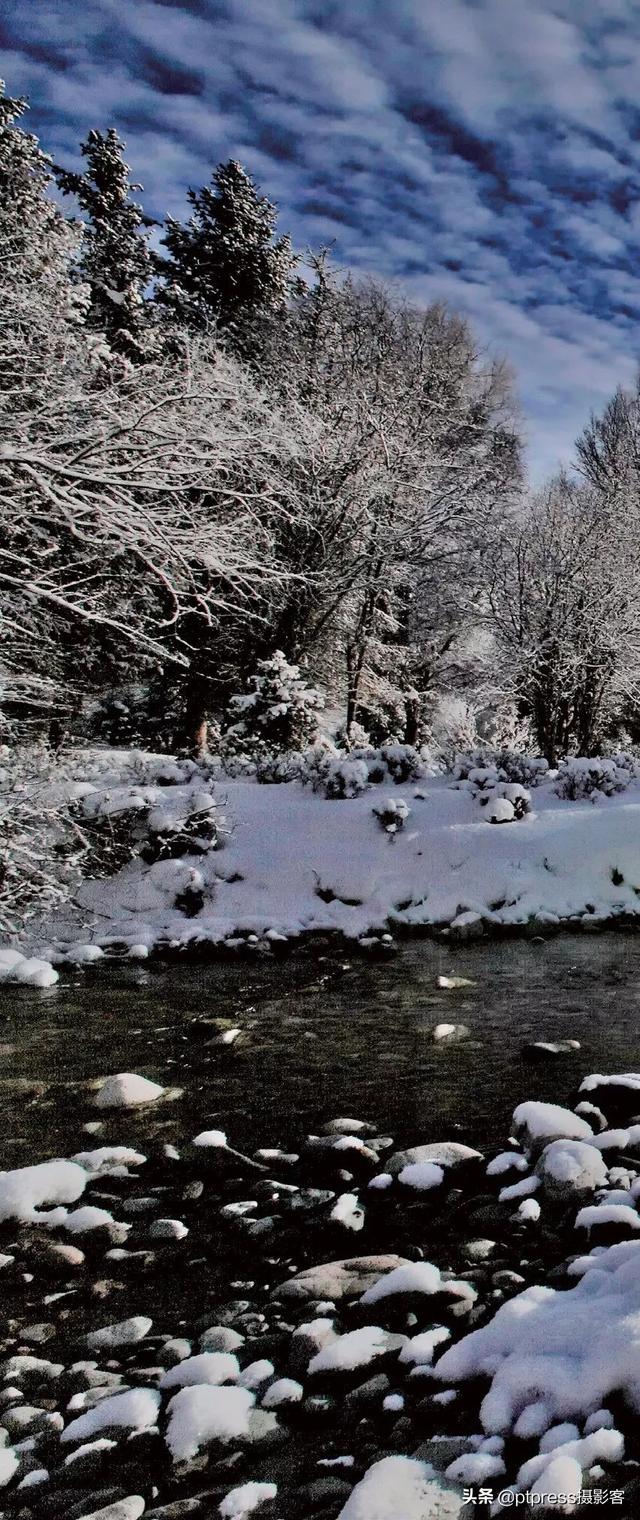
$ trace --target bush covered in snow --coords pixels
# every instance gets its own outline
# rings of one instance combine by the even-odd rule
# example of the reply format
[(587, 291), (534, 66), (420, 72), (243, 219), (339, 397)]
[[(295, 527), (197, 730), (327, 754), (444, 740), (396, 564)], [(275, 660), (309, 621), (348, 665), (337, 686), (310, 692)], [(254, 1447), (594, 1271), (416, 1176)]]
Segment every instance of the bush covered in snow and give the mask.
[(559, 767), (555, 785), (556, 794), (566, 800), (593, 800), (599, 795), (610, 796), (625, 790), (631, 782), (640, 775), (640, 765), (631, 755), (621, 754), (611, 757), (574, 757), (564, 760)]
[(369, 776), (366, 763), (362, 760), (350, 757), (332, 759), (328, 757), (318, 771), (317, 779), (314, 783), (314, 789), (322, 791), (329, 800), (339, 800), (356, 797), (366, 790), (369, 784)]
[(257, 671), (250, 679), (248, 692), (231, 697), (228, 707), (229, 720), (221, 741), (221, 755), (245, 754), (256, 760), (300, 750), (312, 742), (318, 732), (318, 717), (324, 706), (324, 697), (320, 691), (308, 685), (298, 665), (289, 664), (281, 650), (276, 650), (272, 656), (258, 663)]
[(393, 835), (401, 830), (410, 814), (410, 810), (407, 804), (402, 800), (387, 797), (373, 806), (372, 811), (381, 826), (388, 834)]
[(455, 780), (468, 780), (472, 772), (486, 770), (495, 773), (495, 779), (504, 782), (517, 784), (529, 788), (537, 786), (547, 778), (549, 768), (548, 763), (544, 758), (508, 750), (494, 750), (487, 746), (477, 749), (456, 754), (453, 770)]

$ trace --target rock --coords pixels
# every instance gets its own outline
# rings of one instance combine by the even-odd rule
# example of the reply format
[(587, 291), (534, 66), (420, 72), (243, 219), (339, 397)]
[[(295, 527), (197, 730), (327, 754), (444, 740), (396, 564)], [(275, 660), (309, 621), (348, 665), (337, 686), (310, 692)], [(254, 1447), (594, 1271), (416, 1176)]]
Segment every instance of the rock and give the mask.
[(384, 1170), (393, 1176), (398, 1175), (405, 1167), (430, 1162), (445, 1168), (453, 1168), (472, 1161), (481, 1161), (483, 1158), (481, 1153), (463, 1144), (453, 1141), (444, 1141), (418, 1145), (392, 1154), (385, 1163)]
[(482, 916), (478, 913), (470, 910), (461, 913), (452, 921), (447, 932), (449, 938), (461, 942), (481, 938), (484, 933), (484, 926)]
[(323, 1133), (328, 1136), (353, 1135), (358, 1136), (374, 1134), (374, 1126), (365, 1121), (346, 1117), (339, 1117), (331, 1120), (323, 1126)]
[(605, 1184), (607, 1179), (607, 1167), (600, 1152), (593, 1145), (580, 1141), (559, 1138), (546, 1146), (536, 1164), (536, 1173), (541, 1178), (545, 1194), (551, 1201), (561, 1203), (584, 1197)]
[(306, 1324), (302, 1324), (294, 1331), (289, 1344), (289, 1368), (294, 1374), (305, 1375), (311, 1360), (324, 1346), (337, 1339), (333, 1321), (327, 1318), (319, 1318)]
[(305, 1506), (304, 1510), (305, 1516), (309, 1510), (313, 1511), (337, 1504), (343, 1504), (350, 1496), (353, 1487), (345, 1479), (331, 1476), (315, 1479), (297, 1491), (296, 1500)]
[(258, 1445), (266, 1449), (282, 1444), (289, 1438), (289, 1431), (279, 1423), (277, 1416), (274, 1412), (262, 1409), (254, 1409), (249, 1417), (248, 1429), (243, 1438), (243, 1443), (251, 1445)]
[(117, 1501), (104, 1507), (86, 1514), (83, 1520), (138, 1520), (145, 1510), (145, 1500), (140, 1496), (133, 1495)]
[(369, 1379), (352, 1390), (346, 1396), (344, 1402), (345, 1413), (351, 1415), (371, 1407), (380, 1408), (384, 1397), (390, 1392), (391, 1384), (387, 1375), (383, 1373)]
[(468, 1260), (481, 1262), (485, 1261), (493, 1254), (496, 1249), (496, 1244), (495, 1240), (488, 1238), (475, 1238), (464, 1242), (463, 1247), (463, 1253)]
[(233, 1352), (244, 1344), (244, 1336), (227, 1325), (213, 1325), (204, 1330), (200, 1336), (199, 1341), (200, 1350), (204, 1352)]
[(94, 1098), (94, 1105), (100, 1108), (121, 1108), (134, 1107), (158, 1100), (166, 1090), (156, 1083), (136, 1074), (130, 1073), (119, 1073), (106, 1079), (99, 1088)]
[(20, 1337), (23, 1342), (28, 1345), (41, 1345), (56, 1337), (56, 1325), (49, 1322), (45, 1322), (23, 1327), (20, 1332)]
[(86, 1345), (91, 1350), (102, 1350), (137, 1344), (147, 1335), (152, 1327), (152, 1320), (144, 1316), (136, 1316), (127, 1320), (107, 1326), (90, 1333), (86, 1337)]
[(12, 1441), (21, 1441), (30, 1436), (47, 1432), (51, 1433), (58, 1432), (63, 1428), (62, 1416), (58, 1414), (53, 1414), (39, 1407), (23, 1404), (17, 1404), (4, 1409), (2, 1416), (2, 1423)]
[(451, 1463), (470, 1449), (468, 1436), (437, 1436), (422, 1443), (412, 1454), (413, 1458), (421, 1461), (430, 1463), (438, 1472), (444, 1472)]
[[(192, 1356), (192, 1344), (187, 1338), (174, 1338), (166, 1341), (157, 1353), (160, 1364), (164, 1367), (172, 1367)], [(206, 1347), (202, 1349), (219, 1349)]]
[(579, 1040), (565, 1039), (552, 1042), (540, 1041), (528, 1042), (522, 1047), (521, 1054), (533, 1060), (553, 1059), (560, 1056), (574, 1053), (581, 1048)]
[(83, 1251), (72, 1245), (60, 1242), (38, 1242), (37, 1250), (35, 1254), (38, 1267), (49, 1277), (56, 1279), (60, 1278), (64, 1279), (81, 1268), (85, 1261), (85, 1255)]
[(558, 1104), (530, 1100), (517, 1105), (513, 1115), (513, 1131), (529, 1154), (537, 1156), (551, 1141), (564, 1138), (588, 1141), (594, 1136), (592, 1129), (583, 1118)]
[(145, 1520), (185, 1520), (185, 1517), (193, 1516), (204, 1517), (206, 1500), (197, 1498), (184, 1498), (153, 1509), (146, 1512)]
[(278, 1285), (272, 1292), (272, 1298), (309, 1300), (318, 1299), (329, 1299), (335, 1302), (358, 1296), (371, 1287), (384, 1275), (408, 1263), (407, 1259), (396, 1255), (372, 1255), (338, 1260), (310, 1268)]
[(189, 1232), (187, 1228), (182, 1221), (169, 1218), (161, 1218), (151, 1223), (148, 1234), (150, 1239), (171, 1240), (183, 1240)]
[(433, 1028), (432, 1037), (434, 1043), (444, 1043), (449, 1044), (458, 1043), (469, 1037), (471, 1032), (468, 1026), (464, 1024), (440, 1023)]

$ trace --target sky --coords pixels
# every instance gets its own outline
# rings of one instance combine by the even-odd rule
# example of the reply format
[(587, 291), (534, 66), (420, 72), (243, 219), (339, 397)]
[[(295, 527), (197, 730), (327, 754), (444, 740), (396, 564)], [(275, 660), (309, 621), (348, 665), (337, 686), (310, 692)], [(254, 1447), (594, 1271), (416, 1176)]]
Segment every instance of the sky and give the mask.
[(539, 479), (571, 457), (574, 438), (619, 383), (634, 384), (640, 353), (640, 33), (638, 0), (194, 0), (180, 4), (170, 0), (0, 0), (0, 61), (8, 92), (31, 98), (30, 127), (57, 161), (76, 165), (79, 141), (91, 127), (116, 126), (127, 143), (127, 159), (144, 188), (143, 205), (155, 216), (186, 214), (185, 189), (206, 184), (216, 163), (231, 156), (241, 160), (280, 209), (280, 226), (300, 249), (330, 244), (340, 264), (392, 280), (419, 303), (443, 299), (470, 317), (482, 348), (508, 356), (516, 371), (533, 474)]

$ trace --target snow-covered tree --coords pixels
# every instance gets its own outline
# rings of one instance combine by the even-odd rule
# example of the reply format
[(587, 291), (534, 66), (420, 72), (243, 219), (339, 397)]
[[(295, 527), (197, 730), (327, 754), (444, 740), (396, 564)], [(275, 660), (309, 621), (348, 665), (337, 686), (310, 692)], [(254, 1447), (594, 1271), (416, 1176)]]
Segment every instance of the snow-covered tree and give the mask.
[(615, 732), (629, 703), (638, 701), (640, 646), (640, 582), (625, 536), (622, 517), (611, 512), (602, 493), (560, 475), (533, 497), (519, 526), (493, 551), (489, 597), (504, 679), (520, 703), (522, 714), (530, 717), (541, 753), (554, 765), (566, 753), (593, 754)]
[(234, 159), (216, 167), (210, 186), (187, 192), (192, 214), (186, 224), (169, 217), (163, 241), (168, 255), (157, 261), (162, 283), (157, 299), (187, 326), (226, 330), (228, 340), (241, 347), (248, 338), (248, 327), (259, 318), (282, 309), (286, 303), (296, 262), (288, 236), (277, 236), (277, 208), (265, 197), (260, 195), (253, 179)]
[[(463, 627), (482, 575), (482, 561), (512, 504), (520, 478), (519, 443), (510, 376), (501, 363), (480, 357), (467, 323), (438, 305), (422, 311), (393, 296), (377, 282), (338, 281), (320, 260), (313, 288), (295, 302), (285, 321), (273, 326), (264, 361), (288, 397), (297, 396), (319, 422), (312, 469), (307, 469), (304, 484), (311, 507), (299, 523), (286, 522), (280, 554), (293, 569), (289, 594), (280, 604), (272, 638), (293, 659), (314, 650), (314, 661), (333, 668), (337, 695), (346, 697), (348, 728), (361, 716), (366, 728), (386, 722), (417, 738), (432, 653)], [(461, 594), (442, 625), (444, 596), (436, 597), (430, 623), (428, 587), (438, 579)]]
[(131, 194), (143, 187), (130, 183), (130, 169), (123, 157), (125, 145), (112, 127), (105, 133), (93, 129), (80, 147), (88, 165), (84, 173), (57, 168), (56, 175), (63, 193), (74, 195), (85, 217), (78, 271), (89, 287), (91, 298), (89, 322), (104, 333), (112, 350), (133, 361), (143, 360), (148, 342), (148, 322), (144, 296), (152, 271), (151, 255), (145, 229), (149, 221)]
[(298, 751), (311, 744), (317, 735), (319, 715), (324, 707), (324, 696), (319, 690), (308, 685), (307, 679), (298, 666), (287, 661), (282, 651), (276, 650), (270, 657), (258, 662), (257, 671), (249, 680), (247, 692), (232, 696), (228, 706), (228, 723), (223, 736), (223, 746), (227, 753), (245, 752), (253, 758), (290, 751)]

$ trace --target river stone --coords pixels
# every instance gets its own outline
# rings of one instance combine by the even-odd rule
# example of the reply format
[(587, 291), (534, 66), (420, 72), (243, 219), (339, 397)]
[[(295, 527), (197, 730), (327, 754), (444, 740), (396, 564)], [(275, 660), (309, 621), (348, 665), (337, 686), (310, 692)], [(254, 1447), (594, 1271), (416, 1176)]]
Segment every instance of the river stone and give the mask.
[(184, 1517), (196, 1516), (201, 1517), (205, 1512), (204, 1507), (205, 1501), (200, 1498), (184, 1498), (153, 1509), (146, 1512), (145, 1520), (184, 1520)]
[(335, 1476), (328, 1476), (313, 1480), (302, 1488), (297, 1491), (296, 1498), (300, 1503), (304, 1502), (312, 1511), (324, 1508), (337, 1503), (343, 1504), (350, 1496), (353, 1487), (345, 1479)]
[(593, 1146), (582, 1141), (558, 1139), (547, 1145), (538, 1160), (535, 1173), (541, 1178), (545, 1195), (552, 1201), (560, 1203), (582, 1198), (605, 1184), (607, 1179), (607, 1167), (600, 1152)]
[(470, 1450), (469, 1440), (468, 1436), (437, 1436), (422, 1443), (412, 1454), (415, 1459), (430, 1463), (439, 1472), (444, 1472), (452, 1462)]
[(132, 1495), (122, 1499), (97, 1510), (87, 1513), (83, 1520), (137, 1520), (143, 1515), (145, 1508), (145, 1501), (140, 1495)]
[(203, 1331), (199, 1338), (199, 1347), (202, 1352), (234, 1352), (244, 1344), (245, 1337), (229, 1326), (223, 1325), (212, 1325)]
[(476, 1160), (480, 1161), (484, 1158), (481, 1153), (459, 1142), (451, 1141), (443, 1141), (419, 1145), (400, 1151), (394, 1152), (385, 1164), (385, 1171), (394, 1176), (399, 1174), (406, 1166), (427, 1162), (431, 1162), (446, 1168), (452, 1168)]
[(371, 1287), (383, 1276), (398, 1268), (409, 1264), (406, 1258), (395, 1255), (371, 1255), (337, 1260), (312, 1267), (278, 1285), (272, 1292), (272, 1298), (293, 1298), (303, 1300), (331, 1300), (335, 1302), (351, 1297), (359, 1296)]

